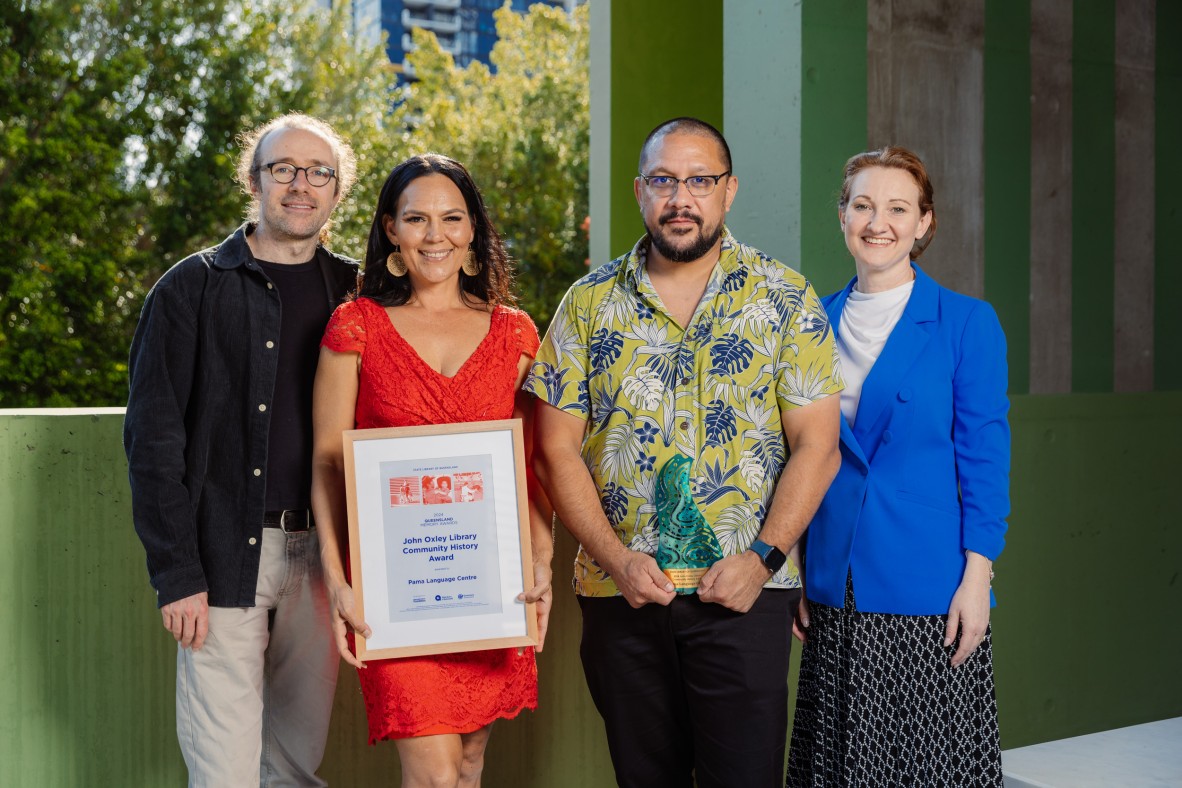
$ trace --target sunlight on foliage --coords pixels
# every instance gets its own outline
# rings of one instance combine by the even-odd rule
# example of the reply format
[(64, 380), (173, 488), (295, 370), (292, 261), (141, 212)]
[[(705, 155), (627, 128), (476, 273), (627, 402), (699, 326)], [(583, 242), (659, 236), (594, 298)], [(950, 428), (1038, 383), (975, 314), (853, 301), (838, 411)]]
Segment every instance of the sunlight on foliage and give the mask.
[(440, 49), (434, 34), (416, 30), (413, 35), (417, 48), (408, 58), (419, 81), (408, 88), (407, 97), (395, 111), (406, 153), (441, 152), (460, 160), (470, 169), (519, 268), (518, 288), (524, 309), (544, 328), (565, 289), (586, 271), (587, 241), (582, 225), (588, 213), (589, 100), (588, 77), (588, 7), (579, 6), (572, 15), (551, 7), (535, 5), (523, 16), (502, 7), (495, 15), (499, 39), (491, 54), (496, 74), (476, 60), (463, 70), (456, 67), (450, 54)]
[(0, 270), (0, 407), (122, 405), (126, 398), (126, 354), (143, 296), (161, 274), (186, 255), (222, 240), (242, 219), (247, 200), (232, 181), (239, 133), (285, 111), (299, 110), (324, 118), (348, 138), (358, 153), (358, 184), (336, 212), (332, 248), (355, 257), (362, 254), (380, 184), (394, 165), (411, 154), (434, 149), (469, 165), (520, 265), (522, 304), (543, 326), (566, 286), (585, 270), (588, 142), (587, 13), (583, 7), (572, 16), (539, 5), (522, 17), (502, 8), (496, 15), (501, 39), (493, 53), (497, 74), (478, 63), (460, 71), (427, 35), (416, 34), (421, 49), (410, 57), (422, 81), (402, 89), (381, 45), (359, 50), (351, 37), (348, 5), (326, 12), (274, 0), (102, 0), (87, 3), (29, 0), (0, 4), (0, 240), (12, 257)]

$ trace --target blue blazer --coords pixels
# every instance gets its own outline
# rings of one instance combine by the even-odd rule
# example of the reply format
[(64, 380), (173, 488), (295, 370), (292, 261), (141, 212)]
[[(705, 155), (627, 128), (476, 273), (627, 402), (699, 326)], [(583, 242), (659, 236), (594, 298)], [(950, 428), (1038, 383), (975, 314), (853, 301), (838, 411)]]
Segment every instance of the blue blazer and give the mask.
[[(841, 466), (806, 533), (806, 591), (808, 598), (833, 607), (843, 607), (847, 572), (851, 572), (859, 611), (916, 615), (946, 614), (964, 572), (966, 548), (994, 560), (1002, 550), (1009, 506), (1008, 482), (1010, 453), (1005, 338), (995, 311), (986, 303), (943, 288), (912, 263), (916, 279), (908, 304), (865, 381), (854, 424), (841, 418)], [(855, 278), (840, 292), (821, 299), (835, 332)]]

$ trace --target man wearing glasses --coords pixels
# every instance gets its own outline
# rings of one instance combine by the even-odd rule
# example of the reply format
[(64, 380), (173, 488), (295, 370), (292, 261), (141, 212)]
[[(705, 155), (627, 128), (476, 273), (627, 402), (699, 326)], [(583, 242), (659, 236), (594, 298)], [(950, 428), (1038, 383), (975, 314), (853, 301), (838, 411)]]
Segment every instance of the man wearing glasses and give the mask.
[(811, 287), (797, 272), (733, 238), (723, 223), (739, 188), (726, 141), (715, 128), (696, 118), (678, 118), (658, 125), (643, 143), (634, 191), (648, 233), (628, 253), (574, 283), (557, 310), (525, 387), (539, 398), (536, 470), (561, 519), (580, 542), (574, 581), (583, 614), (582, 660), (591, 695), (603, 717), (617, 781), (623, 787), (783, 786), (790, 634), (801, 591), (798, 560), (787, 561), (838, 467), (839, 392), (842, 386), (826, 315)]
[(330, 631), (328, 606), (320, 572), (318, 541), (310, 510), (312, 388), (319, 342), (332, 311), (356, 282), (357, 264), (323, 248), (329, 217), (355, 177), (355, 156), (328, 123), (290, 113), (244, 135), (237, 179), (251, 197), (248, 221), (217, 246), (188, 257), (165, 273), (147, 296), (130, 352), (130, 393), (124, 429), (136, 530), (146, 549), (148, 569), (165, 627), (178, 642), (176, 702), (178, 737), (193, 786), (326, 785), (316, 774), (325, 746), (339, 659)]

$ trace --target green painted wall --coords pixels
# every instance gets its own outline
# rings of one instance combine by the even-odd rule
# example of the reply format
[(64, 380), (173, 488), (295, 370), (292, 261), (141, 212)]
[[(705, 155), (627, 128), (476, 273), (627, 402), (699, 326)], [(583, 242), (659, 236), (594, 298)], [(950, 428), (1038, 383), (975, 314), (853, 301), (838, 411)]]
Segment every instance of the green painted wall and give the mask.
[(1156, 394), (1020, 396), (1013, 400), (1012, 514), (1006, 550), (996, 564), (995, 588), (999, 604), (993, 617), (996, 669), (1003, 747), (1013, 747), (1182, 715), (1182, 672), (1178, 668), (1182, 629), (1178, 625), (1182, 602), (1182, 529), (1178, 529), (1177, 467), (1173, 448), (1182, 437), (1182, 392)]
[(1112, 293), (1115, 241), (1115, 123), (1097, 121), (1115, 118), (1115, 0), (1094, 0), (1073, 5), (1072, 178), (1072, 209), (1074, 214), (1072, 241), (1072, 392), (1101, 392), (1113, 390), (1114, 306)]
[(995, 308), (1007, 336), (1010, 392), (1023, 393), (1030, 390), (1030, 206), (1031, 202), (1030, 153), (1031, 142), (1030, 75), (1030, 34), (1031, 24), (1029, 0), (986, 0), (984, 83), (985, 121), (985, 297)]
[[(162, 627), (145, 569), (143, 552), (131, 524), (126, 464), (121, 443), (122, 411), (110, 408), (103, 415), (40, 415), (0, 410), (0, 597), (5, 603), (0, 630), (0, 786), (77, 787), (119, 786), (129, 788), (185, 784), (185, 769), (175, 740), (175, 644)], [(610, 765), (600, 720), (589, 699), (578, 660), (578, 608), (567, 582), (576, 547), (564, 532), (557, 544), (555, 622), (539, 660), (540, 710), (496, 724), (487, 757), (486, 786), (598, 788), (609, 784)], [(396, 746), (388, 742), (368, 747), (364, 709), (355, 670), (342, 666), (328, 750), (320, 773), (332, 784), (342, 786), (398, 786)]]
[[(1182, 608), (1182, 535), (1171, 493), (1176, 485), (1172, 447), (1182, 442), (1182, 393), (1014, 398), (1013, 512), (1008, 547), (997, 565), (994, 635), (1003, 747), (1013, 747), (1182, 714), (1182, 677), (1175, 662), (1182, 645), (1176, 612)], [(174, 739), (173, 702), (175, 647), (160, 625), (138, 542), (131, 527), (125, 463), (120, 443), (121, 415), (46, 415), (0, 412), (0, 597), (7, 602), (0, 629), (0, 786), (152, 786), (184, 784), (184, 768)], [(578, 660), (579, 613), (565, 580), (575, 552), (569, 536), (561, 534), (556, 562), (557, 602), (546, 650), (540, 657), (540, 711), (495, 726), (484, 784), (532, 788), (602, 788), (613, 784), (600, 720), (589, 701)], [(397, 785), (397, 758), (392, 743), (366, 746), (364, 712), (354, 671), (342, 670), (323, 775), (336, 786)]]
[(867, 65), (866, 48), (867, 0), (815, 0), (802, 4), (802, 31), (801, 270), (821, 295), (839, 290), (853, 275), (853, 264), (839, 228), (837, 206), (845, 160), (867, 147)]
[(726, 134), (733, 158), (733, 169), (739, 184), (736, 207), (727, 215), (727, 225), (736, 237), (794, 268), (800, 269), (801, 56), (801, 6), (797, 3), (753, 3), (748, 0), (724, 0), (724, 106)]
[(676, 4), (661, 2), (625, 3), (618, 0), (612, 5), (611, 32), (612, 61), (611, 74), (611, 191), (610, 253), (613, 258), (628, 252), (644, 232), (633, 192), (633, 182), (637, 174), (639, 151), (645, 137), (658, 123), (677, 116), (696, 116), (723, 130), (723, 99), (722, 0), (682, 0)]
[(1182, 203), (1176, 195), (1182, 180), (1182, 103), (1182, 48), (1176, 44), (1182, 37), (1182, 3), (1158, 0), (1156, 10), (1155, 127), (1156, 194), (1155, 207), (1155, 264), (1154, 381), (1156, 390), (1182, 390), (1182, 310), (1177, 306), (1182, 287), (1182, 256), (1175, 238), (1177, 229), (1182, 226)]
[(152, 786), (184, 784), (175, 745), (172, 680), (176, 669), (160, 633), (154, 593), (147, 583), (143, 555), (130, 525), (126, 466), (120, 441), (121, 415), (0, 416), (0, 599), (5, 600), (0, 629), (0, 786)]

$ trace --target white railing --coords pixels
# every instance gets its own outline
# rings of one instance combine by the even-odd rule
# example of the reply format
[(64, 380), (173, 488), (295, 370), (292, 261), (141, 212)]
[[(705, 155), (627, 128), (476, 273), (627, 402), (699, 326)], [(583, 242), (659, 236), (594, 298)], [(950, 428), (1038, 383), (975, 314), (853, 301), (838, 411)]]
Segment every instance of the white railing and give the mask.
[(418, 27), (438, 33), (458, 33), (461, 29), (461, 21), (458, 15), (454, 14), (447, 17), (434, 17), (420, 16), (407, 8), (403, 8), (401, 22), (404, 29)]
[(431, 7), (443, 10), (455, 10), (461, 8), (461, 0), (403, 0), (403, 7), (420, 8)]

